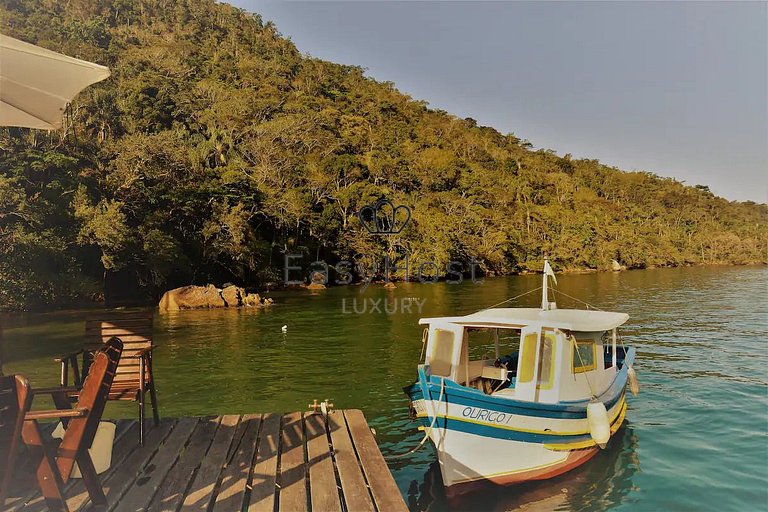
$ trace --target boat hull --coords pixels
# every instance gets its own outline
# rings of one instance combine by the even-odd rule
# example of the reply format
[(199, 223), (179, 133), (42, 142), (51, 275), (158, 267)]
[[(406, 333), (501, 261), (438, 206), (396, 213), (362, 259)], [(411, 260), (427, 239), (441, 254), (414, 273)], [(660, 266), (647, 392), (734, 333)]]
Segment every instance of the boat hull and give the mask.
[[(405, 390), (411, 399), (412, 411), (436, 448), (443, 482), (449, 496), (464, 493), (485, 485), (510, 485), (551, 478), (571, 470), (588, 461), (598, 452), (599, 448), (590, 436), (586, 410), (588, 401), (547, 404), (532, 403), (487, 395), (477, 390), (461, 386), (450, 380), (428, 375), (424, 367), (420, 367), (418, 381)], [(612, 385), (598, 398), (606, 405), (612, 437), (623, 423), (626, 411), (625, 390), (627, 383), (627, 365), (623, 365)], [(626, 359), (629, 364), (634, 358), (634, 350), (630, 349)]]
[[(483, 476), (467, 474), (465, 469), (458, 469), (463, 466), (447, 457), (438, 457), (446, 495), (449, 498), (497, 486), (511, 486), (533, 481), (550, 479), (572, 470), (587, 462), (600, 451), (598, 447), (562, 452), (560, 457), (554, 461), (535, 468), (519, 468), (515, 470), (506, 469), (499, 473), (493, 473)], [(521, 448), (528, 448), (532, 446), (518, 446), (525, 443), (510, 442), (504, 447), (505, 451), (513, 453)], [(527, 456), (541, 460), (550, 460), (552, 454), (544, 452), (538, 453), (529, 451)], [(508, 467), (503, 461), (498, 467)]]

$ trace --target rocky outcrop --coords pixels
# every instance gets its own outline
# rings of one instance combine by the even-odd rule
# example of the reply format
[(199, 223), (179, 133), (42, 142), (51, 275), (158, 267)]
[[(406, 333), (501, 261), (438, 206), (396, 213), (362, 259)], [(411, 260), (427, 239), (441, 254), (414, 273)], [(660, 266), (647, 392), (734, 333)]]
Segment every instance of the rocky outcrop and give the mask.
[(306, 287), (310, 290), (315, 290), (326, 289), (325, 280), (323, 274), (316, 272), (311, 275), (311, 283)]
[(159, 304), (160, 312), (187, 309), (241, 307), (245, 306), (256, 307), (262, 307), (272, 304), (272, 299), (263, 299), (257, 294), (249, 294), (242, 288), (232, 285), (220, 289), (210, 283), (206, 286), (187, 286), (170, 290), (164, 293)]
[(245, 289), (232, 285), (226, 287), (221, 290), (221, 297), (225, 302), (228, 307), (239, 306), (243, 305), (244, 298), (246, 294)]

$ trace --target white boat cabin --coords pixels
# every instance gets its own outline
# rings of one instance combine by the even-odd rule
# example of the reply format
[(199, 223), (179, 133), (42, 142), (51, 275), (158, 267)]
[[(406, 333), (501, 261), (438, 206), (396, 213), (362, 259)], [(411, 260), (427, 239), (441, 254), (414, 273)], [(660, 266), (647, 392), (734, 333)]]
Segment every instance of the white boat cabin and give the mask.
[(424, 364), (429, 365), (431, 374), (449, 379), (461, 385), (478, 389), (495, 397), (542, 403), (553, 403), (584, 400), (601, 393), (612, 383), (617, 372), (617, 328), (628, 320), (628, 314), (588, 310), (552, 309), (527, 308), (500, 308), (483, 310), (466, 316), (421, 319), (419, 323), (429, 326), (425, 330), (426, 342)]

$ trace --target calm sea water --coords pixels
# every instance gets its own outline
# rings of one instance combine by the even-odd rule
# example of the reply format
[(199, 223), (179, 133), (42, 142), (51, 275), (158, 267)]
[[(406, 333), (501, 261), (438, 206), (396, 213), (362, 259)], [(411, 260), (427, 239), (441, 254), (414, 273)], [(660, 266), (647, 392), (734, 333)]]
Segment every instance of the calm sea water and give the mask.
[[(475, 510), (768, 510), (768, 320), (768, 271), (765, 267), (673, 269), (558, 276), (560, 290), (606, 309), (630, 313), (624, 339), (638, 348), (637, 368), (642, 388), (639, 397), (630, 397), (626, 424), (605, 451), (580, 468), (555, 479), (475, 497), (452, 508)], [(465, 314), (540, 286), (539, 276), (487, 279), (481, 284), (400, 284), (395, 291), (355, 287), (330, 289), (315, 293), (274, 293), (275, 306), (261, 310), (189, 311), (156, 316), (156, 375), (162, 416), (304, 410), (313, 399), (331, 398), (337, 408), (361, 408), (377, 433), (377, 439), (403, 493), (414, 510), (447, 510), (433, 462), (436, 456), (429, 445), (404, 458), (391, 458), (414, 447), (422, 437), (408, 418), (402, 387), (413, 381), (421, 347), (419, 317)], [(25, 373), (36, 386), (57, 384), (58, 369), (51, 359), (57, 353), (80, 346), (83, 328), (83, 311), (3, 316), (6, 371)], [(127, 404), (110, 404), (106, 414), (114, 418), (135, 415), (135, 408)], [(518, 306), (537, 306), (538, 293), (520, 299)], [(577, 307), (577, 303), (557, 297), (560, 307)]]

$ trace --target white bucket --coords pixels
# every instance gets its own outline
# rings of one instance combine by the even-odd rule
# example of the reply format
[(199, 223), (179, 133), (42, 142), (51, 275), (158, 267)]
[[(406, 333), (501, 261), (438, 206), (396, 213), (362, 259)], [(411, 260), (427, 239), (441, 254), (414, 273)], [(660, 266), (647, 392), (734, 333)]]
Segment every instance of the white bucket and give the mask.
[[(92, 444), (88, 451), (94, 465), (97, 475), (105, 472), (111, 466), (112, 450), (116, 427), (115, 423), (107, 422), (100, 422), (98, 427)], [(53, 432), (51, 437), (61, 439), (66, 431), (60, 422)], [(82, 478), (78, 465), (75, 463), (71, 477), (78, 478)]]

